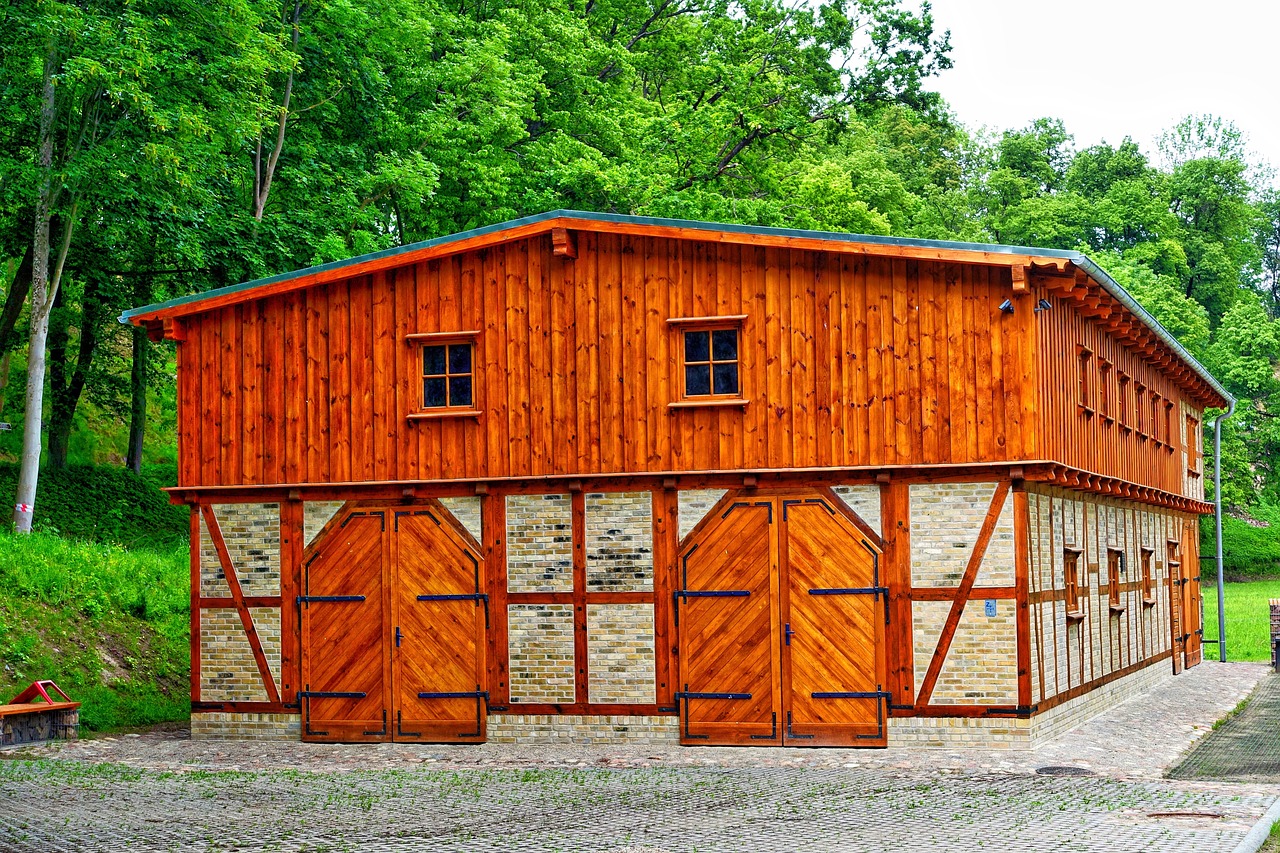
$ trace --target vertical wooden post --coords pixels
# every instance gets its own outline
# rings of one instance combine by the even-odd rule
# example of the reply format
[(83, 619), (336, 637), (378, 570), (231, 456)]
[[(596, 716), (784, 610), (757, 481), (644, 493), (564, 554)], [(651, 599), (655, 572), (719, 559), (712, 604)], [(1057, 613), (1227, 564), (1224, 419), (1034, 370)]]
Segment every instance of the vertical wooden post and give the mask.
[(672, 594), (675, 588), (676, 561), (678, 556), (678, 493), (672, 489), (660, 489), (653, 492), (652, 511), (653, 525), (654, 575), (653, 584), (656, 700), (658, 707), (674, 707), (674, 675), (677, 666), (675, 647), (675, 628), (673, 622)]
[(1024, 483), (1020, 481), (1014, 481), (1012, 493), (1013, 505), (1016, 600), (1016, 654), (1018, 706), (1022, 708), (1030, 707), (1032, 701), (1031, 678), (1031, 641), (1029, 599), (1029, 537), (1028, 533), (1029, 517), (1028, 501)]
[(190, 697), (192, 702), (199, 702), (201, 697), (201, 566), (200, 551), (201, 535), (200, 510), (199, 505), (193, 503), (190, 507), (190, 597), (191, 602), (190, 627)]
[(585, 522), (585, 496), (581, 490), (575, 490), (571, 495), (573, 588), (574, 648), (575, 672), (575, 704), (585, 706), (589, 700), (588, 682), (589, 678), (589, 661), (587, 637)]
[(508, 676), (508, 623), (505, 495), (486, 494), (482, 498), (482, 527), (486, 580), (491, 606), (489, 639), (490, 647), (488, 659), (489, 681), (488, 689), (491, 695), (491, 707), (505, 710), (511, 701)]
[(301, 636), (297, 596), (301, 594), (301, 566), (304, 543), (303, 506), (301, 500), (285, 500), (280, 503), (280, 583), (281, 605), (281, 701), (287, 705), (296, 705), (298, 686), (300, 682)]
[(882, 562), (883, 582), (888, 587), (890, 604), (890, 623), (886, 632), (886, 658), (891, 706), (913, 707), (915, 699), (914, 663), (911, 592), (910, 495), (907, 483), (881, 483), (881, 525), (885, 548)]

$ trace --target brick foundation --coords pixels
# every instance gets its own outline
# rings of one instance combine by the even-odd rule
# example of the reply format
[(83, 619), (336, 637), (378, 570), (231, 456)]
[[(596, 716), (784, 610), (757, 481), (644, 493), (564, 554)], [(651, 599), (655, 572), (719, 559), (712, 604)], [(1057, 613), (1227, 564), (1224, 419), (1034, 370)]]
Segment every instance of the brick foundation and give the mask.
[(488, 741), (498, 743), (540, 743), (560, 745), (604, 745), (626, 743), (665, 745), (677, 745), (679, 740), (679, 720), (673, 716), (610, 716), (496, 715), (488, 717)]
[(191, 733), (193, 738), (214, 739), (296, 741), (301, 737), (300, 715), (295, 714), (276, 714), (209, 712), (194, 712), (191, 716)]

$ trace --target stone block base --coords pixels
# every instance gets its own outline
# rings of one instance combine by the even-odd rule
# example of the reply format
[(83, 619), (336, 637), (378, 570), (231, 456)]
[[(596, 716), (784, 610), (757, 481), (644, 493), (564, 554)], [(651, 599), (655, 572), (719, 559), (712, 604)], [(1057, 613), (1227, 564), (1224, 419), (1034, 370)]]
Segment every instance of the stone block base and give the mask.
[(191, 716), (191, 734), (193, 738), (204, 739), (265, 740), (298, 741), (301, 735), (300, 716), (295, 714), (240, 713), (224, 712), (193, 712)]
[(1113, 707), (1148, 690), (1173, 677), (1170, 661), (1165, 659), (1058, 705), (1032, 718), (1032, 733), (1033, 745), (1056, 737)]
[(888, 747), (915, 747), (1017, 749), (1030, 747), (1032, 720), (1023, 718), (891, 718), (889, 722)]
[(487, 727), (488, 741), (499, 743), (538, 743), (552, 745), (571, 745), (646, 744), (677, 745), (679, 741), (679, 720), (674, 716), (493, 715), (488, 718)]
[(888, 746), (893, 747), (920, 747), (1010, 749), (1030, 749), (1056, 737), (1119, 704), (1143, 693), (1172, 676), (1169, 661), (1163, 660), (1060, 704), (1030, 718), (892, 718), (889, 722)]

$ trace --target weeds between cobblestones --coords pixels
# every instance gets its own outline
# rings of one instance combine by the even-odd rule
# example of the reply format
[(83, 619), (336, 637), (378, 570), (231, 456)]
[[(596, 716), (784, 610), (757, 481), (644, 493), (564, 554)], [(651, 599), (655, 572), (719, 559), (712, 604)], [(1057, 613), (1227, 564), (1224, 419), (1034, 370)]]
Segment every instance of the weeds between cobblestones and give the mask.
[[(83, 764), (60, 761), (9, 761), (0, 763), (0, 851), (61, 851), (102, 849), (288, 851), (355, 850), (652, 851), (751, 851), (902, 850), (1230, 850), (1275, 798), (1269, 794), (1102, 779), (905, 771), (891, 769), (703, 768), (347, 771), (342, 773), (193, 771), (158, 772), (107, 764)], [(1208, 817), (1151, 818), (1161, 812), (1212, 815)]]

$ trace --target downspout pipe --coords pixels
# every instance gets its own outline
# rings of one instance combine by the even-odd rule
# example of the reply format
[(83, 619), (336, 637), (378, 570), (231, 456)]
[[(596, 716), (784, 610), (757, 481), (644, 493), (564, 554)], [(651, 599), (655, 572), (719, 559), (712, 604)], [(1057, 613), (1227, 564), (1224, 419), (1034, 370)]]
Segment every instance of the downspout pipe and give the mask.
[(1217, 571), (1218, 635), (1219, 662), (1226, 662), (1224, 595), (1223, 539), (1222, 526), (1221, 455), (1221, 423), (1233, 414), (1236, 404), (1235, 398), (1228, 398), (1228, 409), (1214, 420), (1214, 476), (1215, 498), (1215, 540)]

